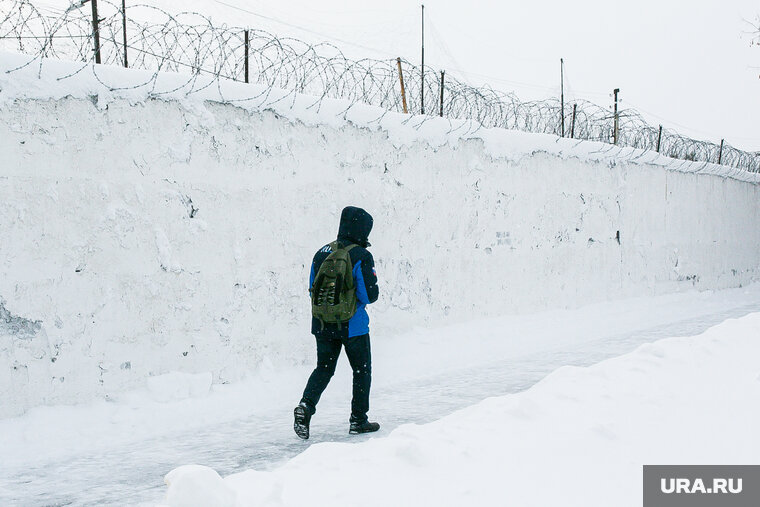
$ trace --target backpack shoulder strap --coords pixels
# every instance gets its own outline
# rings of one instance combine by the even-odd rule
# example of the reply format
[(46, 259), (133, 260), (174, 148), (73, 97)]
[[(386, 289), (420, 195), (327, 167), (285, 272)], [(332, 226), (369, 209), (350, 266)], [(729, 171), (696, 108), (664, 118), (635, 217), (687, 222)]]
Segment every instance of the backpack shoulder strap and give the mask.
[(334, 241), (329, 244), (332, 250), (335, 251), (339, 249), (343, 249), (347, 252), (348, 252), (358, 245), (354, 244), (349, 244), (346, 246), (342, 246), (341, 242), (337, 240), (335, 241)]

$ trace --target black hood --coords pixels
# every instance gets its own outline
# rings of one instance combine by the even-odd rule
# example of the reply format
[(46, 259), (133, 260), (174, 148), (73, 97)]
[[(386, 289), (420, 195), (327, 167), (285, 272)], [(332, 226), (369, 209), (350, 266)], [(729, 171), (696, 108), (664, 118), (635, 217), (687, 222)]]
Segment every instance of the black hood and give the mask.
[(348, 206), (343, 209), (341, 216), (338, 234), (338, 239), (356, 244), (365, 248), (370, 245), (368, 238), (373, 226), (373, 219), (371, 215), (364, 210), (358, 207)]

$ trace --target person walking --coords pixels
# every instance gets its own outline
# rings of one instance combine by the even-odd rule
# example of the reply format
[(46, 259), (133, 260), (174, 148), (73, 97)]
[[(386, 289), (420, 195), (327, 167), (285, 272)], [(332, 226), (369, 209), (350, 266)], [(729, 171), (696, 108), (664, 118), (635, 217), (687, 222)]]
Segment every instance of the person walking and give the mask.
[(373, 432), (379, 429), (379, 424), (368, 420), (371, 366), (369, 319), (365, 306), (378, 300), (379, 292), (372, 254), (367, 249), (370, 245), (368, 238), (373, 226), (373, 217), (367, 212), (359, 207), (348, 206), (342, 210), (337, 239), (319, 249), (314, 256), (311, 268), (309, 286), (312, 304), (312, 321), (311, 332), (316, 337), (317, 365), (309, 378), (301, 400), (294, 410), (294, 431), (302, 439), (309, 439), (310, 422), (320, 398), (334, 373), (341, 348), (345, 347), (346, 354), (353, 371), (353, 387), (349, 433), (354, 434)]

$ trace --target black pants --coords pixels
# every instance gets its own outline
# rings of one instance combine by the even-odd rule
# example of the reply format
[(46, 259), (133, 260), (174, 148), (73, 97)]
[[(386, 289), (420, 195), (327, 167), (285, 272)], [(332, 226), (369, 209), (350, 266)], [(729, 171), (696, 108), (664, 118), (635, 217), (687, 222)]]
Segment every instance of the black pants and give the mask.
[(313, 413), (321, 396), (333, 375), (342, 346), (344, 346), (353, 372), (353, 391), (351, 417), (350, 421), (361, 422), (366, 421), (369, 408), (369, 396), (371, 380), (371, 362), (370, 339), (369, 334), (347, 338), (348, 337), (339, 337), (337, 333), (324, 332), (316, 335), (317, 351), (317, 365), (308, 381), (301, 401), (309, 406)]

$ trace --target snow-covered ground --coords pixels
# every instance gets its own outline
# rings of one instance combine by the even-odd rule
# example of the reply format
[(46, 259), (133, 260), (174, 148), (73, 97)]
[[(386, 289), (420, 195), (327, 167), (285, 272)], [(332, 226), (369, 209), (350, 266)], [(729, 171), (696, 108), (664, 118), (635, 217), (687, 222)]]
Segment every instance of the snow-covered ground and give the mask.
[(756, 430), (760, 425), (760, 314), (756, 313), (738, 320), (729, 320), (696, 337), (667, 339), (641, 346), (634, 352), (587, 368), (563, 367), (523, 393), (492, 398), (430, 424), (401, 426), (386, 437), (354, 445), (333, 442), (315, 445), (277, 470), (266, 472), (251, 470), (221, 479), (212, 469), (196, 466), (182, 466), (168, 474), (166, 504), (173, 507), (202, 505), (231, 506), (339, 505), (410, 506), (514, 505), (519, 506), (639, 506), (642, 502), (642, 464), (704, 463), (717, 464), (758, 463), (760, 443)]
[[(705, 456), (681, 451), (681, 438), (656, 453), (639, 445), (663, 416), (681, 414), (695, 429), (683, 434), (690, 437), (714, 423), (710, 432), (720, 432), (725, 418), (746, 417), (737, 408), (718, 406), (745, 392), (732, 382), (751, 365), (757, 374), (758, 315), (710, 331), (720, 342), (697, 338), (646, 347), (631, 358), (593, 368), (589, 374), (566, 368), (523, 396), (491, 401), (430, 426), (402, 426), (408, 424), (426, 424), (490, 397), (521, 392), (564, 365), (584, 366), (634, 350), (638, 345), (673, 336), (694, 336), (725, 320), (760, 311), (760, 284), (739, 289), (675, 294), (597, 304), (576, 309), (480, 320), (445, 326), (431, 326), (396, 335), (373, 334), (374, 377), (371, 415), (384, 425), (376, 440), (352, 450), (333, 442), (364, 442), (368, 437), (349, 437), (346, 430), (350, 395), (350, 371), (344, 357), (313, 421), (311, 441), (302, 442), (292, 433), (292, 408), (299, 398), (311, 366), (264, 369), (242, 383), (211, 386), (207, 377), (160, 376), (148, 389), (124, 394), (110, 401), (86, 405), (35, 408), (24, 416), (0, 421), (0, 505), (128, 505), (161, 502), (164, 494), (163, 476), (173, 469), (191, 463), (210, 466), (224, 476), (256, 469), (226, 482), (259, 499), (281, 488), (282, 496), (272, 496), (272, 505), (295, 503), (298, 476), (307, 484), (323, 475), (328, 485), (346, 465), (373, 472), (366, 478), (367, 498), (379, 505), (410, 504), (438, 480), (450, 485), (426, 500), (451, 495), (444, 504), (475, 505), (499, 485), (481, 482), (502, 470), (505, 480), (525, 483), (524, 489), (513, 487), (515, 498), (529, 490), (543, 468), (560, 482), (578, 477), (558, 474), (566, 466), (594, 477), (599, 464), (612, 464), (604, 476), (623, 488), (615, 498), (635, 504), (641, 464), (659, 462), (730, 461), (741, 456), (741, 448)], [(709, 407), (692, 405), (693, 397), (706, 384), (730, 394)], [(353, 505), (346, 497), (332, 497), (318, 486), (313, 505)], [(414, 489), (403, 479), (382, 495), (373, 488), (387, 486), (397, 473), (420, 478), (420, 488)], [(173, 480), (173, 499), (196, 493), (181, 480)], [(477, 477), (500, 454), (504, 467)], [(668, 408), (667, 403), (676, 388), (682, 388), (683, 400)], [(705, 365), (704, 349), (716, 356), (714, 365)], [(556, 505), (539, 500), (515, 505)], [(278, 467), (309, 448), (305, 454), (283, 468)], [(636, 437), (634, 422), (647, 422)], [(695, 371), (705, 374), (696, 384), (692, 378)], [(674, 434), (665, 424), (663, 438)], [(737, 439), (743, 427), (731, 427)], [(491, 445), (494, 454), (482, 454)]]

